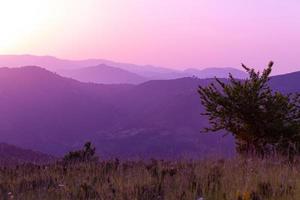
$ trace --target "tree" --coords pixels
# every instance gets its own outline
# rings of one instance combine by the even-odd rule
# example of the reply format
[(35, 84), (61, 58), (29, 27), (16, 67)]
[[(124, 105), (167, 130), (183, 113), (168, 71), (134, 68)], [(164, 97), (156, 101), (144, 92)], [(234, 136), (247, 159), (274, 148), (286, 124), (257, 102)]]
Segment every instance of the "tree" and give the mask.
[(244, 154), (256, 154), (263, 156), (274, 151), (283, 154), (293, 155), (300, 150), (300, 94), (283, 94), (272, 90), (268, 84), (272, 70), (273, 62), (270, 62), (267, 68), (261, 73), (249, 68), (242, 64), (243, 68), (248, 72), (249, 78), (245, 80), (237, 80), (229, 73), (229, 80), (223, 81), (216, 78), (216, 81), (205, 87), (199, 86), (198, 92), (206, 111), (203, 115), (209, 116), (210, 127), (204, 129), (205, 132), (224, 130), (233, 134), (236, 140), (236, 147), (238, 152)]
[(68, 154), (64, 156), (63, 161), (68, 162), (84, 162), (95, 161), (97, 160), (97, 156), (95, 154), (95, 147), (92, 147), (92, 146), (91, 142), (86, 142), (84, 146), (83, 150), (73, 151), (69, 152)]

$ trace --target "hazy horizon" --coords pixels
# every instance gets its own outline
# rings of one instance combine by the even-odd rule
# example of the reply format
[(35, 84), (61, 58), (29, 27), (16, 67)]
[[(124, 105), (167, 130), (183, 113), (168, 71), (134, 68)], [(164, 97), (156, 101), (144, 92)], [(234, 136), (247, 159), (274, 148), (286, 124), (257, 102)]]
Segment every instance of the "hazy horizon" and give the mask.
[(48, 55), (66, 59), (77, 60), (92, 58), (99, 58), (128, 63), (161, 66), (175, 69), (219, 67), (232, 67), (240, 69), (240, 62), (260, 70), (271, 60), (275, 61), (274, 74), (281, 74), (300, 70), (300, 66), (297, 62), (300, 51), (300, 27), (299, 23), (300, 15), (298, 9), (300, 5), (299, 1), (293, 0), (276, 2), (269, 0), (240, 1), (232, 0), (221, 2), (215, 0), (187, 1), (174, 0), (158, 1), (127, 0), (121, 1), (90, 0), (82, 1), (34, 0), (22, 1), (13, 0), (0, 2), (0, 22), (1, 26), (0, 41), (0, 54), (21, 54)]
[[(46, 55), (26, 54), (0, 54), (0, 56), (23, 56), (44, 57), (50, 57), (61, 60), (69, 61), (73, 61), (77, 62), (78, 61), (99, 60), (103, 60), (116, 63), (140, 66), (150, 66), (156, 68), (162, 68), (172, 70), (174, 70), (178, 72), (184, 72), (185, 70), (194, 69), (202, 70), (213, 69), (236, 69), (241, 71), (242, 73), (244, 70), (241, 64), (246, 64), (241, 62), (240, 65), (236, 66), (216, 66), (196, 67), (177, 68), (173, 68), (166, 66), (156, 65), (144, 63), (133, 63), (117, 60), (113, 60), (99, 57), (99, 58), (94, 57), (88, 58), (84, 58), (80, 59), (80, 58), (76, 59), (68, 58), (64, 58), (53, 55)], [(272, 76), (281, 75), (292, 73), (300, 71), (300, 69), (296, 68), (295, 70), (278, 72), (276, 69), (276, 65), (275, 67), (275, 71), (273, 68)], [(247, 65), (250, 67), (258, 70), (261, 71), (266, 67), (266, 65), (260, 66), (262, 67), (251, 66)], [(41, 67), (46, 69), (49, 68), (42, 65), (38, 65), (36, 66)], [(94, 65), (92, 66), (88, 66), (82, 67), (79, 69), (83, 69), (87, 67), (93, 67)], [(99, 63), (99, 65), (103, 64), (108, 66), (113, 67), (104, 63)], [(25, 64), (24, 66), (18, 66), (20, 67), (24, 67), (29, 66)], [(8, 67), (6, 66), (0, 66), (0, 68), (3, 67)], [(12, 66), (13, 69), (16, 66)]]

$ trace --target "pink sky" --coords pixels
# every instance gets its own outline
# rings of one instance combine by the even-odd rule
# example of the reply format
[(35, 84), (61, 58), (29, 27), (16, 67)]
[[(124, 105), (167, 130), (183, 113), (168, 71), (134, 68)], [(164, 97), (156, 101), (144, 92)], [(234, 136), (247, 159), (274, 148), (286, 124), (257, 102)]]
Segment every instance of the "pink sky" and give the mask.
[(0, 54), (25, 54), (48, 55), (71, 59), (102, 58), (139, 64), (150, 64), (179, 69), (194, 67), (198, 68), (213, 67), (239, 67), (241, 62), (261, 69), (271, 58), (276, 64), (274, 73), (282, 73), (300, 70), (300, 62), (298, 58), (300, 54), (300, 0), (294, 0), (204, 0), (29, 0), (25, 1), (11, 0), (0, 2)]

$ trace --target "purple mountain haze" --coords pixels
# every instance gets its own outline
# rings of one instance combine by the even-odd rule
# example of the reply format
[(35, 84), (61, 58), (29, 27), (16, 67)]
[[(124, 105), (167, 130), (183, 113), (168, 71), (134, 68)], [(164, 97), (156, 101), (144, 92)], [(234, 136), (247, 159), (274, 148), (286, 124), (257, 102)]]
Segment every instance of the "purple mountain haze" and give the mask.
[[(214, 79), (183, 78), (179, 79), (150, 81), (137, 85), (120, 84), (116, 85), (109, 85), (79, 82), (72, 79), (62, 77), (39, 67), (24, 67), (20, 68), (0, 68), (0, 141), (35, 150), (55, 155), (61, 155), (73, 149), (81, 147), (84, 142), (90, 140), (96, 145), (99, 154), (104, 157), (115, 156), (127, 158), (148, 157), (173, 157), (186, 155), (203, 157), (212, 154), (222, 156), (232, 155), (234, 151), (234, 144), (231, 137), (222, 137), (222, 134), (201, 134), (200, 130), (207, 125), (207, 119), (200, 115), (203, 110), (197, 92), (198, 85), (206, 85)], [(271, 83), (272, 87), (289, 92), (299, 92), (300, 72), (272, 77)]]
[(112, 84), (120, 84), (122, 83), (137, 84), (148, 81), (147, 80), (147, 78), (145, 78), (137, 74), (119, 68), (113, 67), (103, 64), (95, 66), (77, 69), (60, 71), (60, 75), (78, 80), (82, 82), (91, 82), (95, 83)]
[(40, 66), (54, 72), (56, 72), (61, 75), (71, 77), (77, 80), (85, 82), (104, 83), (141, 83), (147, 80), (152, 80), (171, 79), (195, 76), (199, 78), (212, 78), (216, 76), (220, 78), (227, 77), (230, 72), (237, 78), (244, 78), (246, 74), (242, 71), (232, 68), (208, 68), (203, 70), (193, 69), (188, 69), (184, 71), (176, 70), (148, 65), (143, 66), (125, 63), (120, 63), (102, 59), (94, 59), (80, 60), (76, 61), (72, 60), (59, 59), (51, 56), (16, 55), (15, 55), (0, 55), (0, 67), (7, 67), (34, 66)]

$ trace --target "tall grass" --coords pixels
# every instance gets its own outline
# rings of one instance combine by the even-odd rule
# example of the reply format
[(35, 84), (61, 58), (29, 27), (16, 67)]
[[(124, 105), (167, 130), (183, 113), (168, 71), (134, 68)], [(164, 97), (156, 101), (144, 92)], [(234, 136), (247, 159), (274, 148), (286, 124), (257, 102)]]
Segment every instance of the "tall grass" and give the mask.
[(79, 163), (70, 165), (60, 164), (45, 165), (41, 166), (35, 165), (22, 165), (11, 167), (0, 167), (0, 191), (1, 199), (70, 199), (133, 200), (194, 200), (202, 198), (206, 200), (300, 200), (300, 165), (296, 163), (292, 165), (284, 162), (276, 162), (268, 160), (233, 159), (229, 160), (179, 161), (161, 161), (153, 160), (148, 162), (138, 161), (131, 161), (121, 162), (117, 160), (98, 162), (100, 163)]

